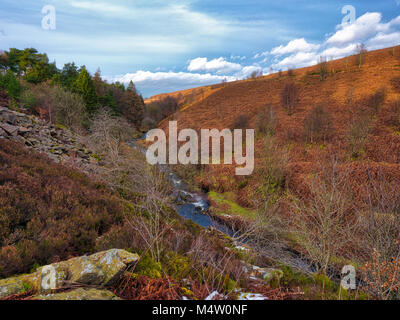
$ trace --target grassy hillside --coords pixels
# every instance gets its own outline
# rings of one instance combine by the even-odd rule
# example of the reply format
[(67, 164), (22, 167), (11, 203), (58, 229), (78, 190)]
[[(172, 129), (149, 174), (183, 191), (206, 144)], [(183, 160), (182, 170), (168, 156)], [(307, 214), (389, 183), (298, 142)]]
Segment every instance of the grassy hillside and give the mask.
[[(357, 270), (374, 289), (373, 294), (378, 297), (382, 292), (377, 284), (396, 272), (400, 255), (399, 239), (400, 205), (400, 67), (400, 46), (351, 56), (337, 61), (322, 62), (315, 66), (222, 85), (209, 95), (183, 107), (169, 118), (177, 120), (179, 128), (192, 128), (198, 130), (205, 128), (254, 128), (256, 132), (256, 166), (254, 174), (247, 177), (234, 176), (234, 165), (218, 165), (189, 167), (180, 166), (176, 169), (184, 176), (192, 177), (192, 181), (205, 190), (210, 191), (211, 210), (213, 214), (243, 217), (243, 212), (256, 211), (259, 224), (265, 226), (264, 235), (255, 234), (260, 250), (276, 256), (276, 247), (272, 247), (265, 230), (275, 233), (274, 239), (280, 239), (294, 247), (312, 261), (317, 270), (332, 276), (348, 263), (358, 266)], [(158, 125), (164, 129), (168, 128), (168, 118)], [(396, 291), (389, 287), (390, 297)], [(400, 279), (389, 279), (395, 283), (400, 283)]]

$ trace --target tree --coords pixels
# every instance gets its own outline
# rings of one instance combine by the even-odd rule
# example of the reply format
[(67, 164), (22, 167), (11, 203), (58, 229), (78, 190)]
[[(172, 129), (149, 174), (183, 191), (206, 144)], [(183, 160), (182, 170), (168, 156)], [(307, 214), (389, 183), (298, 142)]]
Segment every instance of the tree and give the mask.
[(297, 106), (299, 98), (299, 91), (297, 87), (294, 83), (287, 83), (284, 87), (281, 93), (281, 101), (283, 106), (287, 111), (289, 115), (292, 115)]
[(331, 121), (330, 116), (322, 105), (318, 105), (312, 109), (311, 113), (307, 116), (304, 122), (304, 128), (307, 139), (307, 142), (311, 143), (318, 142), (325, 142), (328, 137), (329, 137), (331, 129)]
[(98, 108), (98, 100), (92, 78), (91, 77), (85, 66), (82, 66), (78, 77), (75, 83), (75, 91), (82, 96), (86, 106), (87, 111), (91, 116)]
[(8, 68), (8, 58), (7, 54), (3, 51), (0, 51), (0, 71), (1, 71), (5, 72)]
[(328, 70), (326, 57), (320, 57), (320, 61), (318, 65), (319, 72), (321, 80), (322, 81), (326, 80), (326, 79), (328, 75)]
[(124, 93), (121, 102), (121, 110), (122, 114), (126, 117), (126, 119), (137, 126), (140, 125), (144, 117), (145, 105), (142, 97), (138, 94), (135, 86), (132, 81), (131, 81), (128, 87)]
[(293, 197), (291, 221), (289, 222), (292, 226), (294, 234), (299, 242), (306, 251), (308, 257), (314, 264), (318, 271), (322, 273), (323, 277), (323, 282), (322, 295), (324, 299), (325, 280), (328, 275), (329, 266), (332, 261), (353, 239), (358, 227), (357, 216), (350, 213), (353, 205), (351, 194), (351, 188), (349, 184), (348, 172), (340, 172), (337, 160), (333, 158), (330, 160), (323, 159), (320, 164), (321, 171), (312, 177), (309, 182), (310, 195), (304, 196), (300, 199)]
[(357, 63), (360, 70), (361, 68), (361, 67), (364, 62), (364, 58), (367, 52), (366, 46), (362, 43), (360, 43), (357, 47)]
[(78, 67), (76, 66), (74, 62), (65, 64), (60, 73), (59, 80), (60, 84), (65, 88), (70, 89), (68, 90), (73, 90), (76, 82), (79, 75)]
[(48, 79), (51, 79), (58, 71), (56, 67), (55, 63), (49, 63), (49, 60), (46, 54), (40, 54), (37, 50), (33, 48), (29, 48), (22, 50), (11, 48), (9, 52), (6, 52), (8, 63), (8, 68), (19, 76), (23, 75), (26, 81), (33, 83), (39, 83)]

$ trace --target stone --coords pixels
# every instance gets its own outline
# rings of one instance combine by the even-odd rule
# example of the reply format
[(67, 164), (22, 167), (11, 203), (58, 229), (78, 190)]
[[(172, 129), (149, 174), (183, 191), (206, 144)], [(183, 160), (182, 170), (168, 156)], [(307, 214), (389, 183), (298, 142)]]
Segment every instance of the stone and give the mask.
[(8, 281), (2, 280), (0, 282), (0, 299), (3, 298), (16, 294), (23, 292), (24, 288), (23, 282), (21, 280), (17, 279), (5, 279)]
[(79, 288), (71, 291), (53, 294), (41, 295), (32, 298), (32, 300), (56, 300), (60, 301), (71, 300), (122, 300), (115, 295), (115, 294), (111, 292), (106, 290), (90, 289)]
[(120, 249), (112, 249), (89, 256), (85, 256), (74, 258), (69, 260), (43, 267), (38, 270), (42, 275), (42, 280), (43, 278), (48, 282), (42, 283), (42, 287), (46, 290), (58, 288), (62, 286), (63, 281), (67, 280), (75, 283), (91, 285), (101, 285), (106, 286), (113, 285), (119, 278), (129, 265), (135, 262), (139, 259), (139, 256)]
[(12, 125), (14, 125), (16, 122), (16, 117), (15, 115), (10, 113), (7, 113), (3, 115), (3, 120), (8, 123)]
[(18, 132), (18, 128), (19, 127), (8, 124), (4, 123), (0, 125), (0, 127), (10, 135), (13, 136), (17, 136)]
[(32, 131), (32, 130), (31, 128), (23, 127), (19, 127), (18, 130), (19, 134), (22, 134), (23, 135)]
[(35, 274), (26, 275), (0, 280), (0, 299), (13, 295), (22, 293), (29, 289), (39, 289), (40, 285), (39, 281), (40, 277), (38, 273), (33, 273)]
[(0, 136), (5, 137), (8, 135), (1, 127), (0, 130)]

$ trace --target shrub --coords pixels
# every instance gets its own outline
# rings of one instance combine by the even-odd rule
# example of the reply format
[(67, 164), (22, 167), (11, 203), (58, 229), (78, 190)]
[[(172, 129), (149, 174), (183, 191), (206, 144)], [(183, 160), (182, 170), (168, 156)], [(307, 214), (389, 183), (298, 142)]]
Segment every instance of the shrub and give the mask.
[(349, 141), (351, 153), (352, 158), (356, 159), (360, 157), (368, 135), (371, 129), (371, 118), (368, 113), (364, 111), (359, 114), (356, 114), (353, 118), (349, 132)]
[(371, 95), (367, 98), (366, 105), (368, 107), (372, 110), (372, 112), (376, 114), (377, 113), (380, 106), (385, 102), (386, 96), (386, 88), (382, 87), (383, 88), (378, 89), (375, 93)]
[(327, 62), (326, 58), (320, 57), (320, 61), (318, 65), (318, 70), (321, 80), (322, 81), (326, 80), (326, 79), (328, 75), (328, 69)]
[(22, 86), (18, 78), (16, 77), (12, 71), (8, 70), (4, 75), (0, 73), (0, 89), (5, 90), (11, 98), (15, 100), (19, 98), (23, 90)]
[(366, 53), (368, 52), (365, 45), (362, 43), (360, 43), (357, 47), (356, 64), (359, 68), (360, 70), (361, 68), (361, 67), (364, 62)]
[(249, 115), (245, 114), (240, 114), (235, 118), (233, 123), (232, 126), (233, 129), (247, 129), (249, 126), (250, 119)]
[(57, 85), (50, 85), (47, 83), (42, 83), (38, 85), (32, 86), (23, 97), (23, 104), (34, 109), (39, 108), (39, 107), (46, 110), (49, 120), (53, 123), (57, 123), (69, 127), (69, 128), (78, 130), (82, 128), (83, 124), (87, 117), (86, 108), (82, 97), (63, 88)]
[(8, 141), (0, 140), (0, 269), (0, 277), (6, 277), (16, 273), (29, 272), (35, 264), (44, 265), (59, 259), (65, 259), (71, 256), (94, 252), (97, 238), (103, 235), (113, 226), (122, 222), (123, 210), (119, 199), (106, 190), (105, 186), (92, 181), (82, 173), (51, 162), (48, 158), (42, 155), (32, 153), (18, 144)]
[(267, 105), (269, 106), (263, 107), (261, 109), (256, 116), (255, 123), (256, 121), (256, 129), (257, 133), (262, 134), (273, 135), (275, 134), (276, 126), (277, 118), (276, 120), (276, 115), (271, 105)]
[(293, 114), (298, 104), (299, 98), (299, 90), (297, 86), (293, 83), (287, 83), (284, 87), (281, 93), (281, 101), (282, 105), (288, 113), (289, 115)]
[(387, 116), (385, 118), (385, 123), (386, 125), (396, 127), (394, 128), (399, 129), (400, 127), (400, 100), (396, 100), (390, 104)]
[(254, 79), (252, 80), (259, 78), (263, 76), (263, 74), (262, 70), (256, 70), (252, 72), (248, 78), (249, 79)]
[(391, 79), (391, 84), (393, 88), (396, 92), (396, 93), (400, 93), (400, 77), (395, 77)]
[(330, 116), (322, 105), (318, 105), (312, 109), (311, 113), (307, 115), (305, 119), (303, 124), (306, 138), (307, 142), (311, 143), (318, 142), (324, 142), (328, 139), (330, 135), (332, 130), (331, 125), (331, 120)]

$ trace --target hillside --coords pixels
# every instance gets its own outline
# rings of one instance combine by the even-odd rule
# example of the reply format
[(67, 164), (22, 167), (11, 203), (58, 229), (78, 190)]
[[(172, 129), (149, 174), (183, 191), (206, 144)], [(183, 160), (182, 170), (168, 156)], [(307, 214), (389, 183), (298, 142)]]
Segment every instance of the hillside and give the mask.
[[(399, 97), (400, 57), (400, 46), (366, 53), (361, 68), (358, 67), (359, 56), (353, 56), (327, 63), (327, 80), (321, 81), (319, 66), (315, 66), (294, 70), (291, 76), (287, 72), (274, 74), (253, 80), (247, 80), (221, 85), (208, 96), (183, 107), (172, 117), (178, 121), (179, 128), (192, 128), (198, 130), (202, 128), (232, 128), (238, 116), (245, 115), (249, 118), (247, 128), (259, 129), (260, 123), (269, 119), (263, 119), (265, 111), (270, 105), (274, 119), (274, 135), (281, 145), (291, 144), (291, 164), (313, 162), (321, 151), (321, 145), (336, 149), (341, 158), (350, 161), (354, 166), (363, 161), (387, 164), (398, 165), (400, 160), (399, 108), (395, 103)], [(309, 141), (304, 123), (316, 106), (321, 106), (329, 121), (329, 134), (320, 141)], [(362, 120), (364, 113), (368, 113), (372, 120), (364, 125), (370, 126), (367, 139), (359, 152), (350, 152), (349, 132), (353, 126)], [(287, 83), (294, 83), (298, 91), (297, 103), (293, 114), (289, 115), (281, 103), (281, 94)], [(258, 133), (257, 143), (258, 160), (263, 159), (262, 153), (263, 135)], [(218, 178), (218, 171), (222, 170), (221, 165), (211, 169), (214, 177)], [(158, 125), (164, 129), (168, 127), (168, 118)], [(385, 101), (377, 101), (374, 107), (375, 100), (382, 99), (381, 95)], [(185, 94), (187, 90), (181, 93), (174, 93), (174, 95)]]
[[(160, 122), (159, 127), (167, 131), (169, 119), (177, 120), (179, 129), (190, 128), (196, 129), (254, 128), (256, 132), (255, 172), (247, 177), (234, 176), (235, 165), (175, 166), (176, 171), (195, 185), (208, 193), (211, 214), (228, 224), (239, 219), (265, 227), (263, 232), (242, 225), (239, 229), (250, 234), (251, 242), (260, 252), (279, 260), (283, 256), (279, 249), (279, 241), (288, 244), (309, 259), (316, 270), (329, 277), (337, 277), (344, 264), (358, 265), (357, 271), (369, 285), (373, 296), (382, 298), (395, 297), (400, 280), (397, 276), (400, 253), (399, 241), (400, 233), (400, 138), (400, 46), (356, 55), (310, 67), (222, 85), (209, 95), (182, 107), (178, 112)], [(376, 283), (389, 280), (397, 285), (381, 288)]]

